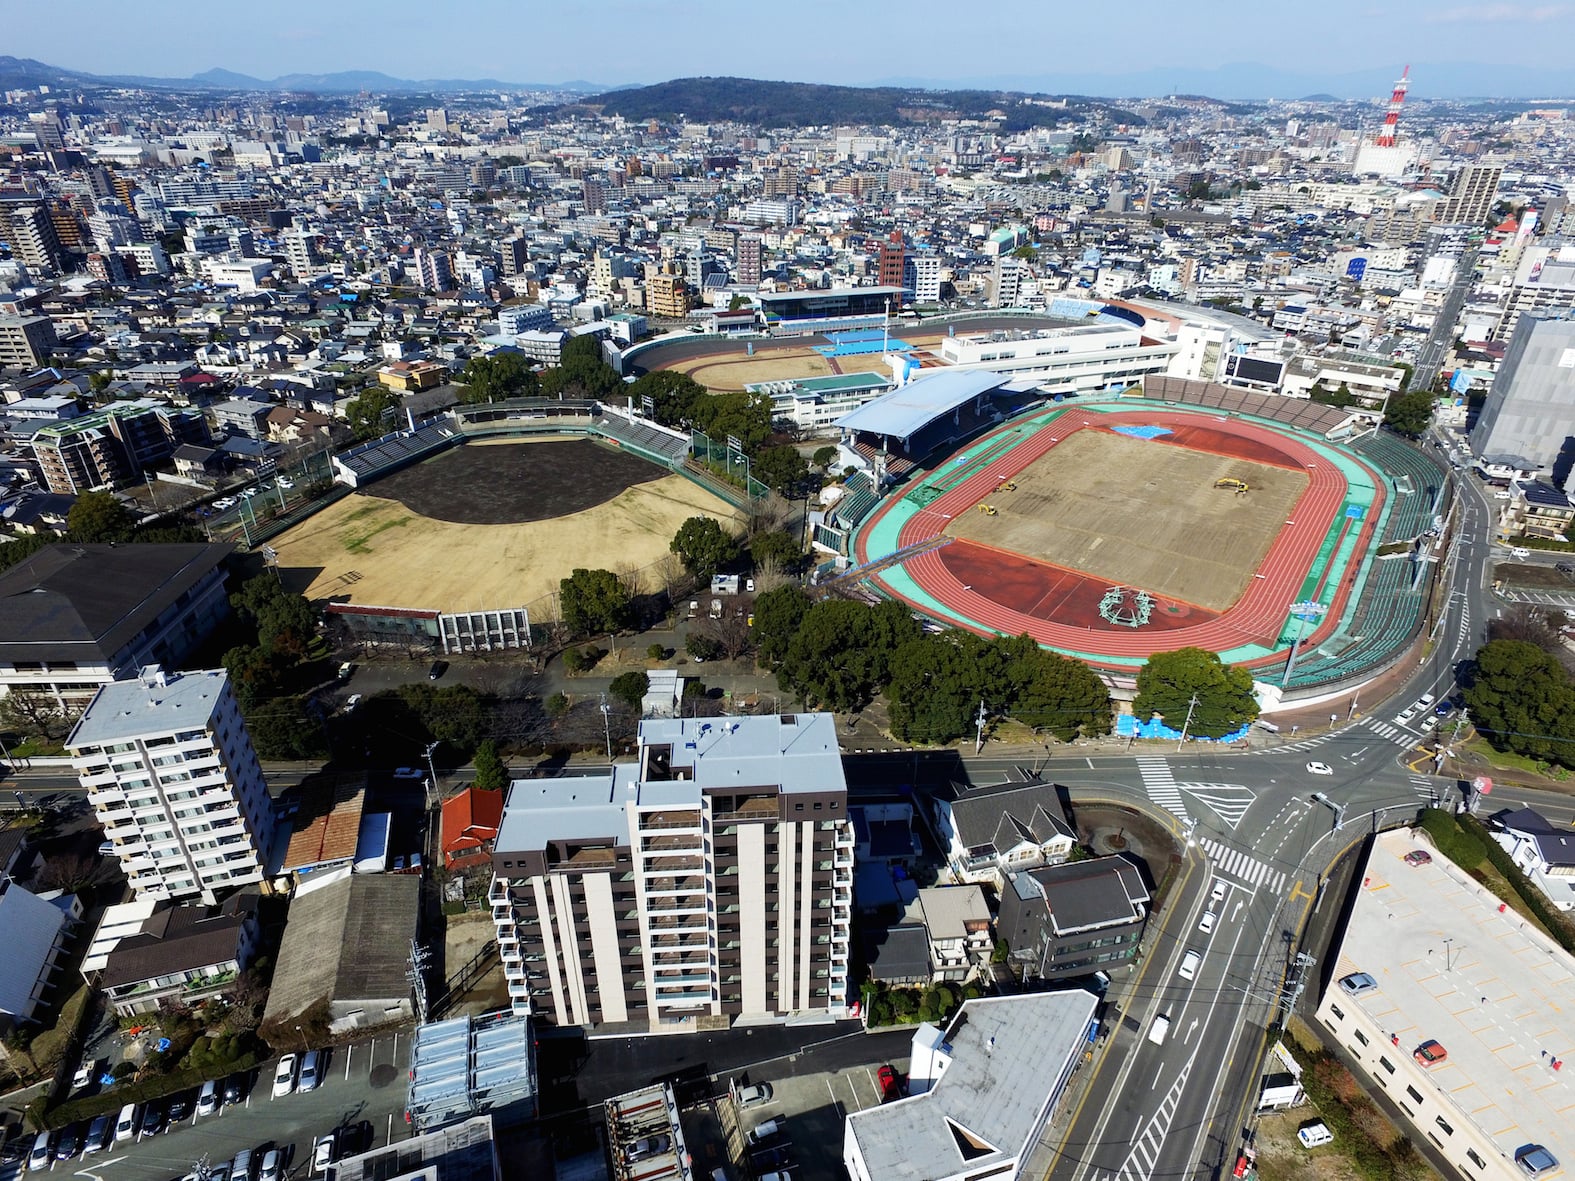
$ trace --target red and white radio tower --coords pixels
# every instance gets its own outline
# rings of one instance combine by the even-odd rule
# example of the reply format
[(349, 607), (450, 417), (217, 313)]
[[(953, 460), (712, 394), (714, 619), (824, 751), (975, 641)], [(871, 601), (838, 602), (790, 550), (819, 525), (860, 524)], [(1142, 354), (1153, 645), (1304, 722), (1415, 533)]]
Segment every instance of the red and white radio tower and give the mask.
[(1377, 147), (1393, 147), (1396, 143), (1396, 133), (1400, 113), (1408, 88), (1409, 63), (1405, 68), (1401, 79), (1396, 82), (1381, 130), (1375, 141)]

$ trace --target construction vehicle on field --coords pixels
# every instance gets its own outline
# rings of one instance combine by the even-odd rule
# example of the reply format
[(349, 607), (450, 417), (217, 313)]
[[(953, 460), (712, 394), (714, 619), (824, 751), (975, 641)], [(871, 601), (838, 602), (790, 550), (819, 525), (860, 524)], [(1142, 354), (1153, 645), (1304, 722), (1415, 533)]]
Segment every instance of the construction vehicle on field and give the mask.
[(1227, 477), (1216, 480), (1214, 488), (1226, 488), (1234, 490), (1235, 496), (1243, 496), (1248, 494), (1250, 487), (1247, 482), (1234, 478)]
[(995, 506), (981, 503), (977, 507), (977, 511), (985, 515), (992, 516), (997, 515), (997, 510)]

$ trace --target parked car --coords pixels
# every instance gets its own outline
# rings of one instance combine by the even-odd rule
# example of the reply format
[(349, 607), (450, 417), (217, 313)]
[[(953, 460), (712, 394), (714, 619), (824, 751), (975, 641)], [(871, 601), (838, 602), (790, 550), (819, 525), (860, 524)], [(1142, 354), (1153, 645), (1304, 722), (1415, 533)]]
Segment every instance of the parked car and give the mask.
[(55, 1160), (60, 1161), (69, 1160), (76, 1156), (81, 1147), (83, 1127), (81, 1123), (73, 1123), (61, 1132), (55, 1148)]
[(287, 1054), (278, 1061), (272, 1085), (272, 1097), (276, 1099), (290, 1095), (295, 1089), (297, 1060), (295, 1054)]
[(405, 767), (399, 767), (394, 770), (393, 774), (393, 778), (397, 780), (407, 780), (422, 779), (425, 775), (425, 771), (419, 768)]
[(1339, 988), (1348, 995), (1355, 997), (1377, 990), (1378, 984), (1375, 978), (1366, 972), (1356, 972), (1339, 979)]
[(331, 1132), (317, 1139), (314, 1145), (312, 1160), (312, 1173), (318, 1173), (323, 1171), (336, 1160), (337, 1133)]
[(750, 1163), (752, 1168), (757, 1174), (786, 1168), (790, 1160), (791, 1146), (787, 1144), (781, 1144), (751, 1154)]
[(227, 496), (215, 500), (212, 504), (213, 508), (219, 510), (227, 510), (234, 507), (238, 504), (238, 500), (234, 497)]
[(1420, 1044), (1413, 1052), (1414, 1059), (1425, 1068), (1430, 1068), (1443, 1062), (1448, 1058), (1447, 1050), (1437, 1040), (1429, 1039)]
[(111, 1116), (106, 1113), (94, 1118), (84, 1139), (82, 1153), (84, 1157), (103, 1150), (108, 1147), (113, 1133), (113, 1121)]
[(202, 1085), (196, 1105), (195, 1112), (197, 1118), (213, 1114), (219, 1110), (221, 1101), (219, 1083), (215, 1081), (208, 1081)]
[(193, 1101), (192, 1092), (182, 1092), (171, 1098), (169, 1105), (166, 1130), (175, 1125), (187, 1119), (192, 1115)]
[(1527, 1177), (1536, 1178), (1557, 1170), (1560, 1166), (1557, 1158), (1542, 1144), (1529, 1144), (1517, 1149), (1515, 1156), (1516, 1164)]
[(740, 1107), (747, 1107), (769, 1102), (773, 1096), (773, 1090), (769, 1083), (758, 1083), (739, 1088), (737, 1092), (737, 1101)]
[(228, 1077), (224, 1082), (223, 1091), (224, 1102), (229, 1106), (244, 1101), (249, 1091), (251, 1079), (244, 1073), (237, 1073)]
[(1213, 910), (1205, 910), (1200, 919), (1198, 926), (1198, 930), (1202, 932), (1208, 932), (1212, 930), (1215, 924), (1217, 916)]
[(903, 1080), (894, 1067), (888, 1063), (879, 1067), (877, 1071), (877, 1080), (881, 1093), (881, 1102), (889, 1102), (902, 1097), (904, 1091)]
[(774, 1118), (763, 1122), (750, 1131), (747, 1136), (748, 1141), (751, 1146), (762, 1146), (771, 1142), (784, 1131), (782, 1121)]
[(278, 488), (286, 490), (293, 489), (294, 485), (294, 481), (285, 476), (278, 476), (275, 482)]
[(252, 1181), (254, 1162), (252, 1150), (248, 1148), (244, 1148), (236, 1154), (231, 1163), (230, 1170), (231, 1181)]
[(1420, 866), (1430, 864), (1432, 859), (1430, 853), (1424, 850), (1413, 850), (1405, 855), (1404, 860), (1407, 864), (1414, 866)]
[(49, 1167), (53, 1158), (50, 1132), (46, 1130), (38, 1133), (34, 1139), (33, 1146), (28, 1156), (27, 1167), (28, 1172), (43, 1171)]
[(309, 1051), (302, 1058), (296, 1090), (300, 1092), (308, 1092), (316, 1089), (321, 1082), (324, 1065), (324, 1053), (317, 1051)]
[(1319, 1121), (1298, 1129), (1297, 1137), (1304, 1147), (1311, 1148), (1330, 1143), (1334, 1138), (1329, 1128), (1323, 1123)]
[(440, 679), (449, 667), (448, 662), (441, 660), (436, 660), (430, 666), (428, 672), (428, 679), (434, 681)]
[(138, 1115), (137, 1103), (126, 1103), (121, 1109), (115, 1121), (113, 1138), (117, 1143), (133, 1139), (137, 1129)]
[(271, 1149), (262, 1158), (257, 1181), (282, 1181), (284, 1169), (284, 1155), (281, 1149)]
[(671, 1137), (667, 1135), (654, 1135), (637, 1140), (628, 1148), (627, 1159), (631, 1162), (640, 1161), (667, 1151), (671, 1148)]
[(140, 1135), (144, 1137), (155, 1135), (164, 1129), (165, 1114), (162, 1105), (156, 1102), (149, 1102), (144, 1109), (142, 1118), (140, 1122)]
[(76, 1090), (84, 1088), (91, 1084), (99, 1075), (101, 1068), (101, 1060), (95, 1058), (86, 1060), (81, 1064), (72, 1081), (72, 1089)]
[(1210, 901), (1216, 903), (1224, 899), (1226, 894), (1226, 884), (1223, 879), (1215, 878), (1210, 896)]

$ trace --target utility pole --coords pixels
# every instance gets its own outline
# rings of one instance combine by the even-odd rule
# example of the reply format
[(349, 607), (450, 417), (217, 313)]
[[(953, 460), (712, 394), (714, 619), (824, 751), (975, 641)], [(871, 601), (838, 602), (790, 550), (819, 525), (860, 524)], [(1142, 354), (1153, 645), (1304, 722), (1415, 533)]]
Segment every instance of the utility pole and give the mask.
[(417, 940), (412, 939), (410, 943), (410, 952), (407, 962), (406, 977), (411, 986), (414, 996), (418, 1023), (425, 1024), (428, 1020), (428, 998), (425, 977), (425, 972), (429, 965), (429, 957), (427, 952)]
[(1292, 967), (1292, 982), (1288, 991), (1282, 995), (1282, 1011), (1288, 1017), (1293, 1014), (1306, 982), (1307, 972), (1316, 962), (1316, 958), (1304, 952), (1296, 955)]
[(981, 698), (978, 715), (976, 721), (976, 756), (982, 749), (983, 731), (987, 718), (985, 700)]
[(1181, 752), (1185, 743), (1193, 714), (1198, 701), (1198, 696), (1195, 691), (1190, 698), (1187, 713), (1178, 743), (1177, 752)]
[(425, 746), (424, 753), (429, 769), (428, 790), (428, 807), (430, 807), (434, 798), (440, 796), (438, 788), (433, 760), (433, 754), (439, 743), (435, 741)]
[(610, 737), (610, 708), (607, 702), (605, 692), (600, 697), (600, 709), (604, 722), (604, 735), (606, 742), (606, 751), (608, 762), (612, 763), (612, 755)]

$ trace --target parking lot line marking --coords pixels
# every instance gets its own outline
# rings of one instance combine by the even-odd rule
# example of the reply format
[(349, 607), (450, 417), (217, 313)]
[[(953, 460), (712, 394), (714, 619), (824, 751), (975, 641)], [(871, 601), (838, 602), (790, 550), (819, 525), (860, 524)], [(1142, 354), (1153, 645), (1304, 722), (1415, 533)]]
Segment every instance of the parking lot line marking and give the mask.
[(345, 1076), (345, 1080), (348, 1081), (350, 1077), (351, 1060), (353, 1056), (354, 1046), (352, 1045), (346, 1047)]

